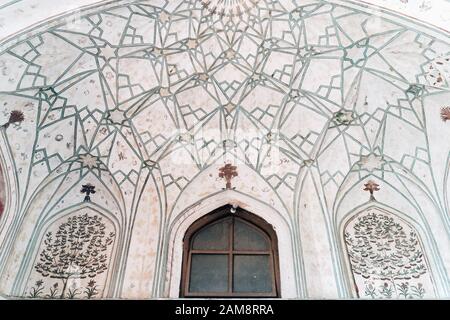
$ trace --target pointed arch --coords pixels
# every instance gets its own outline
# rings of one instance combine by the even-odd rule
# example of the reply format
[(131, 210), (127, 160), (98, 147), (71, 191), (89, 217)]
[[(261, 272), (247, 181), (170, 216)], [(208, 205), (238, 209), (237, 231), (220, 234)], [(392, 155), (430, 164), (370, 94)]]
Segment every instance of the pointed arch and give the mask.
[[(80, 277), (73, 277), (71, 281), (74, 286), (78, 289), (78, 294), (84, 295), (86, 290), (94, 290), (98, 293), (90, 298), (108, 297), (109, 288), (114, 284), (114, 275), (117, 270), (117, 265), (121, 236), (118, 219), (104, 208), (98, 206), (92, 203), (81, 203), (61, 211), (53, 215), (50, 219), (41, 222), (39, 229), (34, 238), (29, 240), (34, 244), (31, 251), (28, 253), (32, 258), (24, 271), (27, 275), (25, 280), (18, 294), (22, 296), (31, 297), (38, 287), (42, 287), (44, 289), (42, 297), (51, 297), (51, 290), (57, 289), (60, 295), (63, 287), (68, 283), (61, 282), (62, 278), (54, 274), (43, 272), (37, 272), (38, 265), (42, 260), (44, 251), (49, 249), (59, 250), (57, 247), (60, 242), (56, 239), (59, 231), (67, 231), (67, 228), (71, 227), (76, 229), (84, 223), (86, 224), (86, 229), (79, 228), (80, 232), (86, 231), (86, 238), (91, 243), (95, 240), (94, 250), (98, 251), (98, 255), (105, 256), (98, 261), (103, 267), (101, 272), (86, 272)], [(83, 245), (83, 250), (91, 250), (87, 245)], [(63, 230), (62, 228), (64, 224), (70, 224)], [(71, 293), (66, 290), (66, 297)]]
[(304, 297), (304, 292), (299, 292), (298, 280), (302, 277), (296, 273), (304, 273), (302, 267), (297, 265), (295, 248), (294, 244), (293, 231), (287, 221), (283, 219), (282, 215), (273, 208), (251, 197), (232, 190), (223, 192), (206, 197), (188, 207), (179, 215), (179, 219), (173, 221), (169, 229), (168, 240), (168, 251), (165, 264), (166, 268), (159, 274), (154, 273), (156, 278), (166, 279), (166, 282), (162, 285), (165, 289), (163, 295), (172, 298), (179, 298), (182, 266), (183, 240), (185, 235), (190, 226), (196, 221), (219, 208), (231, 204), (235, 204), (256, 216), (264, 220), (273, 227), (279, 242), (284, 245), (278, 247), (279, 260), (280, 266), (280, 297), (285, 298)]
[(416, 228), (414, 222), (403, 216), (378, 204), (372, 204), (364, 208), (360, 208), (348, 215), (341, 225), (342, 248), (348, 277), (351, 279), (353, 295), (360, 298), (414, 298), (418, 299), (436, 297), (437, 293), (433, 278), (433, 272), (426, 253), (426, 247), (422, 240), (420, 230)]

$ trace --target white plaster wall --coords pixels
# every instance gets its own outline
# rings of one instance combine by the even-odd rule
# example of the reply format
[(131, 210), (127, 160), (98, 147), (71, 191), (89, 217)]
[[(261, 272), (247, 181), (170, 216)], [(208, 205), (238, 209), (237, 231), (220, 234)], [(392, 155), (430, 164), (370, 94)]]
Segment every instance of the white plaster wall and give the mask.
[[(271, 32), (255, 42), (245, 38), (237, 45), (229, 45), (218, 21), (212, 37), (194, 12), (191, 28), (184, 15), (173, 21), (158, 10), (148, 16), (132, 19), (140, 43), (125, 43), (121, 36), (130, 11), (127, 7), (110, 9), (114, 3), (87, 11), (90, 21), (77, 15), (67, 18), (78, 25), (76, 34), (69, 25), (33, 36), (53, 26), (53, 22), (32, 30), (26, 29), (76, 8), (84, 8), (95, 1), (63, 2), (22, 0), (0, 2), (0, 39), (6, 40), (0, 59), (0, 124), (6, 123), (10, 110), (22, 110), (26, 121), (2, 130), (2, 165), (7, 167), (11, 186), (7, 218), (0, 221), (0, 293), (19, 297), (26, 289), (38, 245), (34, 242), (47, 222), (82, 202), (81, 185), (88, 182), (96, 185), (93, 204), (109, 213), (119, 231), (117, 250), (109, 262), (115, 273), (108, 280), (107, 296), (125, 298), (179, 297), (183, 234), (192, 222), (223, 204), (234, 203), (272, 223), (278, 235), (281, 270), (281, 294), (283, 298), (346, 298), (356, 296), (348, 277), (347, 257), (343, 253), (341, 223), (358, 208), (374, 204), (363, 189), (369, 179), (378, 181), (382, 189), (374, 194), (378, 204), (409, 217), (420, 231), (435, 280), (438, 297), (449, 297), (450, 252), (448, 199), (450, 195), (448, 165), (450, 124), (441, 120), (440, 109), (448, 104), (450, 81), (450, 41), (448, 33), (430, 27), (430, 23), (449, 31), (448, 1), (370, 1), (388, 11), (359, 5), (369, 1), (331, 1), (317, 15), (304, 17), (307, 28), (306, 45), (298, 27), (291, 27), (287, 18), (272, 21)], [(223, 191), (224, 181), (218, 177), (218, 169), (229, 161), (237, 165), (239, 175), (232, 180), (234, 191)], [(351, 125), (336, 124), (338, 111), (351, 112)], [(343, 31), (334, 36), (327, 9), (332, 11)], [(178, 0), (165, 7), (165, 11), (179, 16)], [(426, 26), (400, 17), (401, 13), (422, 20)], [(296, 2), (281, 0), (289, 15)], [(248, 67), (259, 59), (268, 61), (264, 66)], [(233, 88), (248, 82), (251, 91)], [(272, 38), (284, 40), (280, 51)], [(157, 29), (164, 37), (150, 37)], [(319, 2), (308, 0), (297, 5), (315, 4)], [(12, 44), (31, 36), (28, 43)], [(103, 22), (99, 22), (96, 10), (101, 10)], [(214, 61), (222, 61), (223, 66), (213, 68)], [(94, 164), (82, 159), (89, 153)], [(197, 38), (197, 29), (208, 36)], [(162, 5), (165, 1), (149, 1), (154, 5)], [(435, 73), (443, 79), (437, 84)], [(50, 84), (58, 94), (53, 97)], [(235, 30), (245, 30), (238, 23)], [(236, 90), (230, 98), (226, 92)]]

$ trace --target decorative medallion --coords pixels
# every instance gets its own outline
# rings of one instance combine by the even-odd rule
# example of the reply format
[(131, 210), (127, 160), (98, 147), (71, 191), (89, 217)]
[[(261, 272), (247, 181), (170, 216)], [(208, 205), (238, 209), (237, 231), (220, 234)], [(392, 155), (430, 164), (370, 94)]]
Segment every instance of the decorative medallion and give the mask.
[(98, 158), (92, 155), (88, 154), (83, 154), (85, 155), (80, 155), (80, 159), (83, 166), (88, 168), (91, 169), (97, 166), (98, 164)]
[(420, 244), (419, 235), (408, 225), (395, 217), (375, 209), (371, 209), (366, 213), (360, 216), (346, 227), (345, 238), (352, 269), (360, 298), (378, 298), (399, 299), (403, 298), (416, 299), (424, 298), (428, 289), (428, 271), (423, 250)]
[(368, 154), (370, 155), (362, 156), (360, 161), (359, 162), (360, 168), (371, 172), (375, 170), (381, 170), (384, 164), (386, 163), (382, 156), (377, 155), (373, 154)]
[[(33, 268), (45, 278), (54, 279), (56, 281), (50, 289), (50, 293), (46, 295), (42, 295), (44, 288), (44, 281), (39, 280), (35, 283), (35, 287), (31, 288), (30, 298), (47, 298), (54, 299), (58, 297), (62, 299), (67, 298), (73, 300), (76, 296), (88, 299), (95, 298), (99, 293), (95, 278), (106, 271), (107, 271), (109, 262), (109, 252), (115, 237), (115, 232), (106, 232), (107, 225), (102, 221), (102, 217), (96, 216), (91, 216), (86, 213), (76, 216), (71, 217), (66, 221), (60, 224), (55, 232), (46, 232), (43, 247), (39, 257), (39, 261)], [(87, 279), (90, 281), (84, 280), (85, 286), (78, 287), (83, 279)]]
[(212, 14), (217, 14), (220, 16), (239, 16), (248, 11), (252, 8), (255, 7), (259, 0), (200, 0), (204, 8), (208, 10)]

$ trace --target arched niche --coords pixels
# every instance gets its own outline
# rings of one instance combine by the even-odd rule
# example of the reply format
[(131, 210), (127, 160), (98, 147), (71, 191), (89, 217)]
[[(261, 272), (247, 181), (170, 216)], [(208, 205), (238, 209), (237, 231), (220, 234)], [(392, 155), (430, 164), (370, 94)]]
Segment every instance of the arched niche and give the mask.
[(112, 278), (119, 234), (118, 235), (116, 223), (106, 214), (93, 205), (82, 205), (77, 208), (59, 214), (42, 228), (40, 234), (36, 240), (33, 252), (35, 258), (29, 268), (29, 274), (22, 296), (28, 298), (36, 298), (93, 299), (106, 297)]
[(199, 219), (192, 224), (187, 231), (184, 238), (183, 263), (182, 279), (180, 287), (180, 296), (185, 297), (279, 297), (280, 292), (278, 248), (277, 236), (272, 226), (262, 219), (243, 209), (228, 205), (222, 207)]
[(436, 291), (433, 280), (431, 268), (426, 254), (426, 250), (419, 232), (412, 224), (395, 213), (377, 206), (370, 206), (350, 216), (343, 225), (341, 232), (349, 276), (353, 285), (354, 296), (367, 299), (419, 299), (436, 297)]
[(180, 295), (180, 289), (183, 259), (183, 241), (187, 231), (197, 220), (224, 206), (231, 205), (237, 205), (261, 219), (265, 221), (274, 228), (279, 245), (278, 248), (280, 275), (280, 298), (296, 298), (304, 296), (304, 293), (300, 292), (299, 280), (301, 277), (297, 274), (305, 271), (299, 270), (296, 264), (293, 243), (294, 239), (289, 225), (279, 212), (252, 197), (246, 196), (235, 191), (228, 190), (224, 192), (207, 197), (187, 207), (170, 226), (168, 234), (167, 256), (164, 260), (165, 266), (160, 274), (155, 273), (155, 278), (165, 279), (163, 296), (177, 299)]

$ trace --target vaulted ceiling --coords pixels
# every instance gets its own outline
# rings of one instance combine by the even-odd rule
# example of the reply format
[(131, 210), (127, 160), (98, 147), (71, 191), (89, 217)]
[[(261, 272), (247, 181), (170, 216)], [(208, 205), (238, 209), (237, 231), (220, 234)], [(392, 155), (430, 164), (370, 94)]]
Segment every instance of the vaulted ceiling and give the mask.
[[(5, 128), (4, 145), (17, 188), (12, 191), (17, 203), (14, 219), (20, 220), (28, 214), (35, 218), (25, 220), (24, 234), (63, 210), (83, 201), (79, 191), (82, 184), (89, 182), (98, 187), (94, 203), (117, 216), (118, 225), (131, 237), (130, 227), (138, 214), (164, 219), (211, 194), (221, 191), (224, 184), (217, 176), (217, 169), (230, 159), (238, 163), (239, 175), (233, 183), (237, 191), (264, 202), (294, 220), (309, 209), (314, 220), (322, 213), (328, 223), (335, 223), (334, 216), (342, 204), (349, 210), (367, 199), (359, 182), (369, 176), (384, 182), (382, 200), (404, 208), (421, 219), (422, 210), (413, 195), (420, 191), (434, 209), (436, 228), (448, 228), (448, 151), (450, 147), (448, 122), (442, 121), (440, 113), (450, 98), (450, 41), (448, 33), (412, 20), (347, 1), (260, 0), (243, 16), (236, 14), (236, 7), (225, 16), (218, 14), (198, 0), (113, 1), (61, 19), (55, 18), (16, 35), (24, 25), (9, 29), (9, 38), (0, 54), (0, 124), (5, 124), (11, 111), (18, 110), (24, 113), (25, 120)], [(42, 9), (36, 11), (36, 22), (57, 14), (57, 6), (45, 16)], [(0, 13), (29, 2), (18, 1), (4, 4)], [(343, 201), (351, 190), (359, 190), (350, 204)], [(33, 11), (25, 6), (24, 14)], [(167, 229), (157, 235), (163, 238)], [(308, 195), (299, 197), (305, 189)]]
[[(230, 152), (262, 175), (274, 189), (285, 189), (291, 196), (285, 197), (290, 207), (298, 173), (304, 160), (315, 159), (322, 163), (324, 184), (338, 186), (361, 155), (377, 152), (413, 166), (428, 159), (420, 150), (427, 150), (424, 113), (418, 99), (425, 94), (438, 94), (448, 90), (449, 44), (399, 22), (361, 11), (353, 7), (320, 2), (299, 6), (290, 1), (272, 2), (261, 0), (246, 20), (238, 17), (229, 18), (209, 13), (199, 1), (162, 2), (156, 6), (153, 1), (139, 1), (128, 4), (110, 4), (52, 27), (10, 47), (0, 57), (2, 68), (1, 83), (5, 112), (20, 107), (32, 122), (10, 137), (17, 145), (15, 159), (21, 183), (32, 177), (35, 184), (64, 164), (90, 169), (107, 170), (131, 196), (142, 172), (158, 163), (170, 199), (174, 199), (192, 178)], [(392, 126), (404, 126), (405, 139), (423, 131), (423, 138), (415, 140), (415, 144), (387, 141), (386, 136)], [(266, 156), (274, 139), (281, 143), (281, 168), (276, 175), (265, 169), (275, 161)], [(182, 164), (174, 169), (174, 158)], [(255, 136), (245, 138), (244, 131)]]
[[(72, 13), (100, 5), (115, 2), (108, 0), (88, 0), (66, 1), (40, 0), (2, 0), (0, 3), (0, 41), (10, 39), (27, 30), (31, 26), (36, 26), (42, 24), (47, 20), (63, 16), (68, 16)], [(408, 16), (446, 30), (450, 30), (450, 20), (447, 13), (450, 11), (450, 0), (435, 0), (431, 1), (413, 0), (406, 1), (402, 0), (384, 1), (386, 0), (354, 0), (351, 2), (365, 4), (384, 9), (393, 13)], [(310, 0), (298, 1), (298, 5), (303, 5), (313, 2)], [(133, 2), (133, 0), (123, 1), (120, 3)]]

